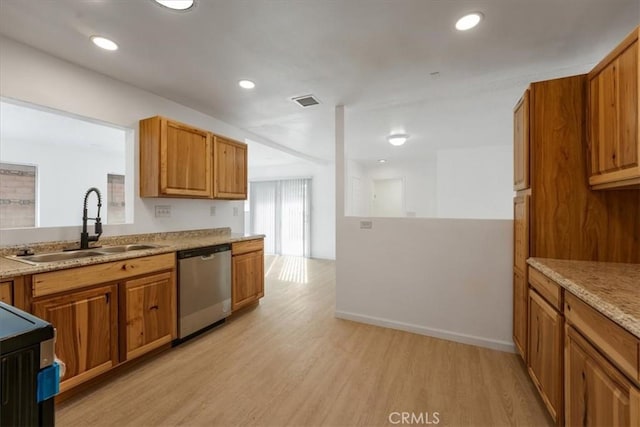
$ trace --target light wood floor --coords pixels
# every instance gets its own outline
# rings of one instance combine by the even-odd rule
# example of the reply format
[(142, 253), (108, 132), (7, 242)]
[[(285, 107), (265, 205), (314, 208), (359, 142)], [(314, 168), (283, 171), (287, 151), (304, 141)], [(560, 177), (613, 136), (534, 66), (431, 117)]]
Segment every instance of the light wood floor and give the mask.
[[(514, 355), (334, 318), (335, 292), (334, 262), (283, 257), (266, 257), (266, 296), (257, 307), (230, 319), (225, 325), (160, 355), (58, 406), (56, 420), (58, 426), (211, 426), (254, 425), (277, 426), (351, 426), (391, 425), (389, 415), (394, 412), (428, 413), (431, 422), (436, 411), (441, 425), (464, 426), (551, 425), (520, 362)], [(392, 415), (391, 421), (399, 421), (398, 415)]]

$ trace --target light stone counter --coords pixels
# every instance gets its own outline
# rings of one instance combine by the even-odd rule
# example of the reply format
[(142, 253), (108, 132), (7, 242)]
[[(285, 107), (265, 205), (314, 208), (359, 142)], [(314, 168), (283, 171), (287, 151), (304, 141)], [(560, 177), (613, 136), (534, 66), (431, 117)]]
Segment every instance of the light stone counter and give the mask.
[(537, 258), (529, 258), (527, 263), (535, 268), (592, 307), (640, 339), (640, 264), (611, 263)]
[(49, 242), (18, 246), (0, 247), (0, 280), (20, 276), (89, 265), (172, 252), (206, 246), (263, 238), (265, 235), (248, 235), (232, 233), (229, 228), (188, 231), (118, 236), (101, 238), (98, 244), (104, 246), (131, 244), (151, 244), (160, 246), (155, 248), (128, 252), (90, 257), (32, 265), (5, 257), (17, 253), (21, 248), (29, 247), (37, 254), (56, 252), (68, 247), (72, 247), (78, 243), (72, 241), (60, 242)]

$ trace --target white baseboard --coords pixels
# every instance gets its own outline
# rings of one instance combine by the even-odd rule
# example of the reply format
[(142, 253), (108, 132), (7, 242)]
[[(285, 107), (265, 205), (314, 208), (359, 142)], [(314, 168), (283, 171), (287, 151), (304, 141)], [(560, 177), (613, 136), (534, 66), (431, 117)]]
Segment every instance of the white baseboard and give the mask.
[(334, 314), (336, 318), (344, 319), (372, 325), (405, 331), (446, 340), (492, 349), (505, 352), (515, 353), (515, 347), (512, 342), (508, 342), (480, 337), (454, 332), (412, 324), (381, 318), (336, 310)]

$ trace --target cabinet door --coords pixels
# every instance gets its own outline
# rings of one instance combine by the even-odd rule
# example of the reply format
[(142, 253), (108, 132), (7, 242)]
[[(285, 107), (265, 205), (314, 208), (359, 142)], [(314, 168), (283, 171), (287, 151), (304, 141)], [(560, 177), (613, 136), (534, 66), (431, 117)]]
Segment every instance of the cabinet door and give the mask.
[(215, 148), (214, 152), (215, 166), (214, 198), (229, 199), (246, 199), (247, 189), (247, 148), (245, 144), (242, 144), (217, 136), (215, 138)]
[(527, 271), (527, 266), (526, 261), (529, 256), (529, 196), (526, 195), (514, 197), (514, 267), (518, 269), (523, 273)]
[(121, 339), (121, 360), (128, 360), (137, 357), (165, 344), (171, 342), (175, 311), (173, 298), (174, 278), (172, 272), (167, 272), (125, 282), (121, 288), (121, 329), (120, 333)]
[(528, 371), (552, 417), (558, 424), (562, 425), (563, 399), (562, 369), (563, 351), (562, 345), (563, 331), (563, 318), (553, 307), (534, 291), (529, 289), (529, 308), (528, 316), (529, 320)]
[(530, 93), (528, 89), (524, 94), (522, 98), (516, 106), (514, 110), (514, 190), (521, 190), (529, 188), (529, 121)]
[(61, 392), (98, 375), (108, 370), (118, 362), (117, 335), (117, 316), (116, 285), (111, 285), (58, 297), (47, 298), (33, 303), (33, 314), (51, 323), (56, 329), (57, 333), (55, 350), (57, 357), (66, 364), (66, 373), (62, 380), (60, 387)]
[(5, 282), (0, 282), (0, 301), (11, 305), (13, 304), (13, 284), (10, 280)]
[(233, 268), (232, 273), (233, 277), (232, 298), (232, 310), (238, 309), (255, 301), (264, 296), (264, 260), (263, 251), (256, 251), (240, 255), (236, 255), (232, 257)]
[(635, 184), (640, 184), (640, 168), (639, 155), (640, 143), (638, 139), (639, 125), (638, 94), (638, 43), (637, 39), (626, 47), (604, 67), (595, 73), (589, 75), (589, 124), (590, 184), (598, 188), (610, 188)]
[(161, 193), (165, 195), (207, 197), (212, 197), (212, 146), (211, 135), (205, 131), (192, 128), (182, 124), (161, 118), (160, 143), (160, 181)]
[(525, 273), (520, 272), (518, 269), (514, 269), (513, 286), (513, 339), (517, 349), (524, 361), (526, 361), (527, 355), (527, 283)]
[(565, 350), (565, 421), (567, 426), (637, 426), (639, 421), (638, 416), (638, 390), (572, 327), (568, 327), (566, 336), (567, 342)]

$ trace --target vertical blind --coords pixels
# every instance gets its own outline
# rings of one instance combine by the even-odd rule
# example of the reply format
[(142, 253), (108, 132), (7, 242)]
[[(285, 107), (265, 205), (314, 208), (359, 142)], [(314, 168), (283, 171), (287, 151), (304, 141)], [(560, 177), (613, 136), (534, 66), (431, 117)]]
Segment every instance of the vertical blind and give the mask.
[(258, 234), (265, 234), (265, 252), (275, 254), (301, 256), (308, 257), (310, 253), (310, 201), (311, 179), (290, 179), (286, 180), (251, 182), (249, 200), (250, 222), (251, 233)]

